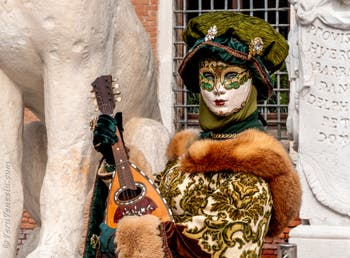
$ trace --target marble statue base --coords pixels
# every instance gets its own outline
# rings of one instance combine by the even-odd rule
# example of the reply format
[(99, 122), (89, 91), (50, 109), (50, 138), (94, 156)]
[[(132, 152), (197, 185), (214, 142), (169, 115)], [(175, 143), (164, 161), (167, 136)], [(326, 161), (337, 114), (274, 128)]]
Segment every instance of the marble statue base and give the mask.
[(324, 225), (320, 226), (310, 225), (300, 225), (290, 231), (289, 236), (289, 242), (297, 245), (297, 258), (350, 258), (350, 226), (328, 226)]

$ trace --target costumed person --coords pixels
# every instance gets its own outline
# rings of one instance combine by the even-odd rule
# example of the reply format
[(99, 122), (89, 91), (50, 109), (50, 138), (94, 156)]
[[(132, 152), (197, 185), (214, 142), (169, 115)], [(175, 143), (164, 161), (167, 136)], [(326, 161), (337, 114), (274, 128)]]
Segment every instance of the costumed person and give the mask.
[[(299, 180), (287, 153), (278, 141), (264, 132), (264, 127), (258, 116), (257, 102), (268, 98), (272, 95), (273, 83), (271, 76), (282, 64), (288, 53), (288, 46), (286, 40), (266, 22), (258, 18), (238, 13), (226, 11), (203, 14), (190, 20), (184, 33), (184, 40), (190, 49), (179, 69), (179, 73), (188, 89), (199, 94), (199, 122), (201, 130), (189, 129), (177, 133), (170, 142), (167, 152), (169, 162), (166, 170), (157, 175), (157, 183), (173, 214), (174, 222), (162, 223), (152, 215), (123, 217), (120, 222), (121, 227), (116, 230), (114, 242), (116, 254), (120, 257), (233, 257), (237, 258), (258, 257), (262, 254), (263, 239), (266, 235), (277, 236), (298, 213), (301, 200), (301, 190)], [(139, 241), (139, 235), (146, 237), (146, 241)], [(105, 154), (108, 163), (113, 161)]]

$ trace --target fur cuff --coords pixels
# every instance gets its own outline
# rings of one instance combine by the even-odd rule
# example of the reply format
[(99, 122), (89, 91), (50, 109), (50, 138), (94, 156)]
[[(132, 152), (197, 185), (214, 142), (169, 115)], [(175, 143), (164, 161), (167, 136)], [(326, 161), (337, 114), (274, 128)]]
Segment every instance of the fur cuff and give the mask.
[(126, 216), (121, 219), (118, 224), (118, 229), (117, 229), (115, 238), (116, 254), (119, 258), (164, 258), (163, 244), (163, 240), (160, 234), (159, 226), (161, 221), (156, 217), (152, 215), (145, 215), (143, 216)]

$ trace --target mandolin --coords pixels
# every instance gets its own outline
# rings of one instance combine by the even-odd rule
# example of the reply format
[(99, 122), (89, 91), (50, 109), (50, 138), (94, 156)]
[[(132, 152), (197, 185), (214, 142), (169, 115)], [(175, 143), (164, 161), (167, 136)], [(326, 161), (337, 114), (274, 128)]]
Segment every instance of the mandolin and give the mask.
[[(107, 199), (107, 205), (105, 218), (105, 222), (110, 228), (118, 228), (118, 222), (123, 216), (137, 215), (139, 216), (147, 214), (151, 214), (158, 217), (163, 222), (173, 220), (171, 212), (156, 186), (144, 173), (128, 160), (127, 152), (118, 127), (116, 127), (116, 134), (119, 140), (112, 147), (113, 154), (116, 169), (113, 173), (113, 178), (109, 188), (109, 193)], [(112, 85), (112, 75), (105, 75), (97, 78), (92, 84), (97, 101), (98, 107), (102, 114), (107, 114), (112, 115), (115, 107), (115, 103)]]

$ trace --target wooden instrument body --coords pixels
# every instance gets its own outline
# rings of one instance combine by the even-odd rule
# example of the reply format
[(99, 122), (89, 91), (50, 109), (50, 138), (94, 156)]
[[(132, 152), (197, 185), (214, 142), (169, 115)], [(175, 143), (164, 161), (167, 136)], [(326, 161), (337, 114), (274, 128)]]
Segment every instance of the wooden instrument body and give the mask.
[(136, 188), (135, 190), (131, 190), (120, 184), (119, 180), (115, 179), (110, 188), (107, 200), (107, 207), (105, 219), (105, 223), (112, 228), (117, 228), (118, 222), (123, 216), (136, 215), (140, 216), (147, 214), (151, 214), (159, 218), (163, 222), (173, 220), (171, 213), (164, 199), (161, 195), (158, 189), (148, 177), (132, 163), (128, 162), (131, 173)]

